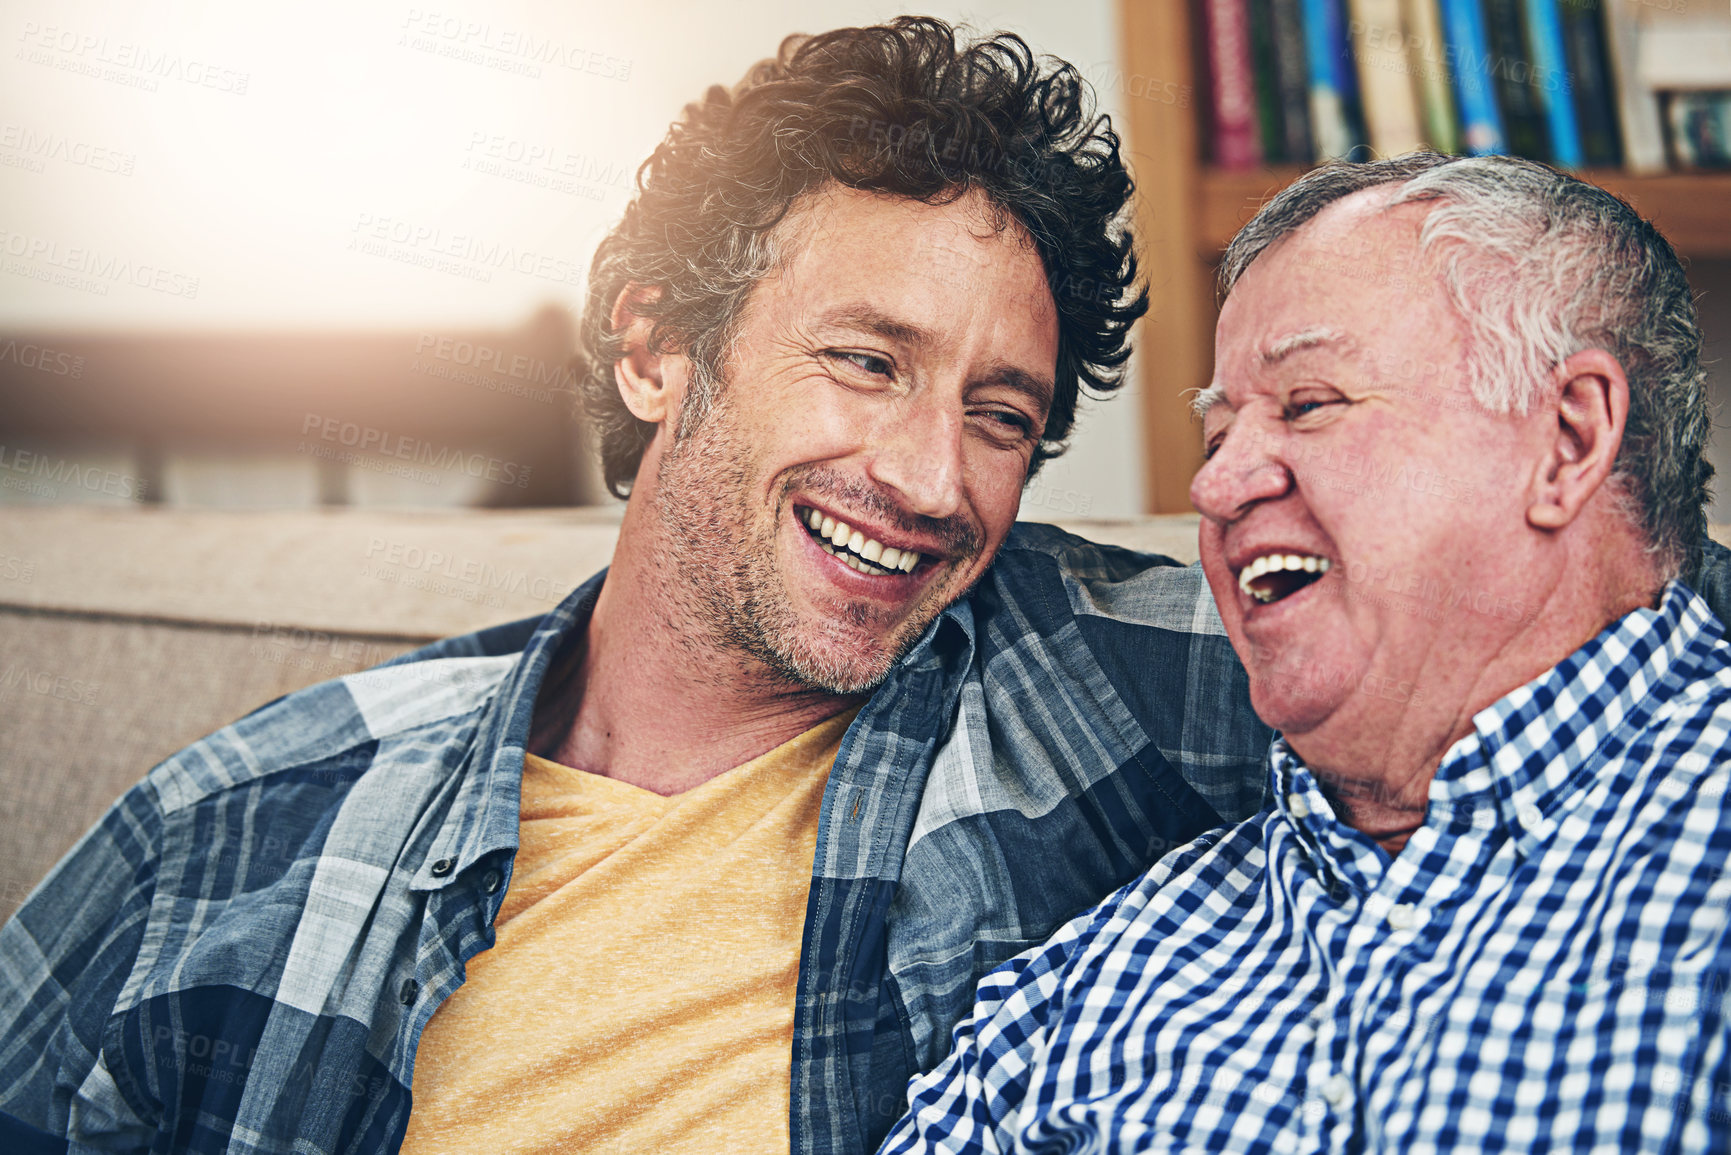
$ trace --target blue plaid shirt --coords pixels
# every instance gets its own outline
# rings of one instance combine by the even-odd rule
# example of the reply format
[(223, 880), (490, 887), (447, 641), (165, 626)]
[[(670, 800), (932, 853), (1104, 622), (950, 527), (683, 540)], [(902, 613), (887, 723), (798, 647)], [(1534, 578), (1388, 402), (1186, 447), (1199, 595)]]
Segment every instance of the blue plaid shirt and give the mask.
[(886, 1153), (1113, 1151), (1730, 1151), (1731, 805), (1731, 649), (1705, 601), (1673, 582), (1658, 609), (1632, 612), (1548, 673), (1482, 711), (1435, 772), (1426, 820), (1396, 859), (1337, 819), (1313, 775), (1280, 740), (1270, 756), (1275, 801), (1267, 811), (1230, 829), (1206, 834), (1037, 948), (988, 976), (946, 1062), (911, 1087), (912, 1111), (883, 1146)]
[[(394, 1151), (406, 1129), (415, 1046), (434, 1011), (463, 981), (465, 961), (489, 946), (516, 852), (523, 752), (540, 681), (560, 643), (588, 622), (600, 575), (545, 617), (442, 642), (376, 669), (310, 688), (268, 705), (157, 766), (62, 860), (0, 934), (0, 1150), (118, 1149), (311, 1155)], [(857, 716), (841, 746), (824, 799), (806, 921), (792, 1056), (791, 1135), (794, 1153), (870, 1151), (901, 1113), (909, 1077), (939, 1060), (981, 977), (1206, 828), (1256, 812), (1263, 803), (1262, 759), (1270, 736), (1250, 711), (1246, 683), (1198, 570), (1022, 524), (970, 596), (948, 609)]]

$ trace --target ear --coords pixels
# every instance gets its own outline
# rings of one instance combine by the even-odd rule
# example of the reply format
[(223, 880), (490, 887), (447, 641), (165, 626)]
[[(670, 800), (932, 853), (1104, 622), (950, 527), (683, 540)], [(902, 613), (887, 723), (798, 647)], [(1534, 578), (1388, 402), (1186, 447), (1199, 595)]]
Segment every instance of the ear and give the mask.
[(1607, 350), (1589, 349), (1570, 356), (1554, 371), (1552, 396), (1556, 420), (1555, 430), (1535, 478), (1526, 517), (1531, 526), (1541, 529), (1559, 529), (1571, 523), (1611, 474), (1624, 434), (1629, 402), (1628, 382), (1620, 364)]
[(614, 367), (616, 384), (628, 409), (637, 419), (653, 424), (662, 424), (670, 415), (679, 413), (686, 377), (686, 363), (683, 355), (653, 352), (649, 342), (653, 322), (634, 311), (641, 303), (655, 300), (660, 290), (633, 284), (626, 286), (615, 302), (610, 319), (613, 330), (623, 337), (624, 348)]

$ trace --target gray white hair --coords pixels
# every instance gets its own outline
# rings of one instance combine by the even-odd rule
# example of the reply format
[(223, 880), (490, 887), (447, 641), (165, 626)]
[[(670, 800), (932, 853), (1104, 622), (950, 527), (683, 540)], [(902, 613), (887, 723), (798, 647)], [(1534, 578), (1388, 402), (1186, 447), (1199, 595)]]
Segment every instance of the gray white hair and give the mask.
[(1312, 171), (1271, 199), (1229, 244), (1219, 270), (1222, 300), (1262, 251), (1312, 220), (1331, 204), (1367, 187), (1394, 185), (1387, 206), (1434, 204), (1421, 225), (1419, 249), (1432, 262), (1468, 332), (1468, 387), (1479, 404), (1494, 413), (1526, 413), (1539, 398), (1554, 368), (1573, 353), (1597, 347), (1615, 356), (1629, 380), (1630, 404), (1624, 437), (1610, 480), (1625, 513), (1641, 530), (1663, 575), (1693, 577), (1699, 567), (1712, 467), (1702, 455), (1710, 431), (1694, 299), (1677, 256), (1668, 242), (1621, 198), (1532, 161), (1501, 156), (1456, 158), (1420, 153), (1368, 163), (1333, 162)]

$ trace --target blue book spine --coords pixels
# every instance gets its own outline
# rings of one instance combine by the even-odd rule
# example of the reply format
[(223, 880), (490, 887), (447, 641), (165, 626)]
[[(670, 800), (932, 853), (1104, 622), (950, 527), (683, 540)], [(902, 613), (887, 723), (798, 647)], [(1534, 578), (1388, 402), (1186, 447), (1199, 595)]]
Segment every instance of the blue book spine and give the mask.
[(1346, 156), (1362, 142), (1356, 123), (1357, 84), (1343, 11), (1344, 0), (1302, 0), (1301, 11), (1310, 88), (1311, 128), (1320, 160)]
[(1472, 155), (1500, 154), (1507, 151), (1506, 136), (1493, 87), (1491, 58), (1480, 0), (1438, 0), (1447, 44), (1451, 75), (1454, 81), (1461, 123), (1461, 141), (1464, 151)]
[(1580, 168), (1584, 163), (1584, 152), (1572, 91), (1572, 79), (1567, 65), (1558, 0), (1525, 0), (1525, 6), (1533, 84), (1537, 88), (1548, 125), (1553, 163), (1565, 168)]

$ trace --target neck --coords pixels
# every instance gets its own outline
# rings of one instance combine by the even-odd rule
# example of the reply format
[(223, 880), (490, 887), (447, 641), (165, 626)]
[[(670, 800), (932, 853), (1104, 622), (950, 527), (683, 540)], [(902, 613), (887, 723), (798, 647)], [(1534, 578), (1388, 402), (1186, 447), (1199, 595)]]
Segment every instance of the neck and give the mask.
[(628, 504), (611, 566), (586, 629), (556, 656), (537, 701), (529, 751), (584, 771), (624, 781), (662, 795), (678, 794), (764, 754), (870, 695), (845, 696), (791, 684), (757, 659), (721, 644), (700, 623), (657, 541), (664, 530), (646, 503), (635, 499)]
[[(1392, 855), (1398, 855), (1411, 835), (1426, 821), (1430, 784), (1447, 750), (1473, 731), (1473, 717), (1506, 695), (1546, 673), (1611, 624), (1635, 609), (1655, 606), (1664, 583), (1635, 543), (1595, 540), (1589, 550), (1564, 550), (1557, 559), (1552, 581), (1537, 592), (1518, 621), (1468, 637), (1458, 632), (1437, 641), (1432, 653), (1400, 655), (1406, 667), (1396, 678), (1379, 679), (1373, 684), (1411, 684), (1424, 694), (1399, 704), (1368, 695), (1353, 695), (1353, 702), (1307, 733), (1286, 735), (1289, 745), (1306, 763), (1346, 824), (1368, 835)], [(1606, 557), (1631, 558), (1627, 565), (1607, 564)]]

